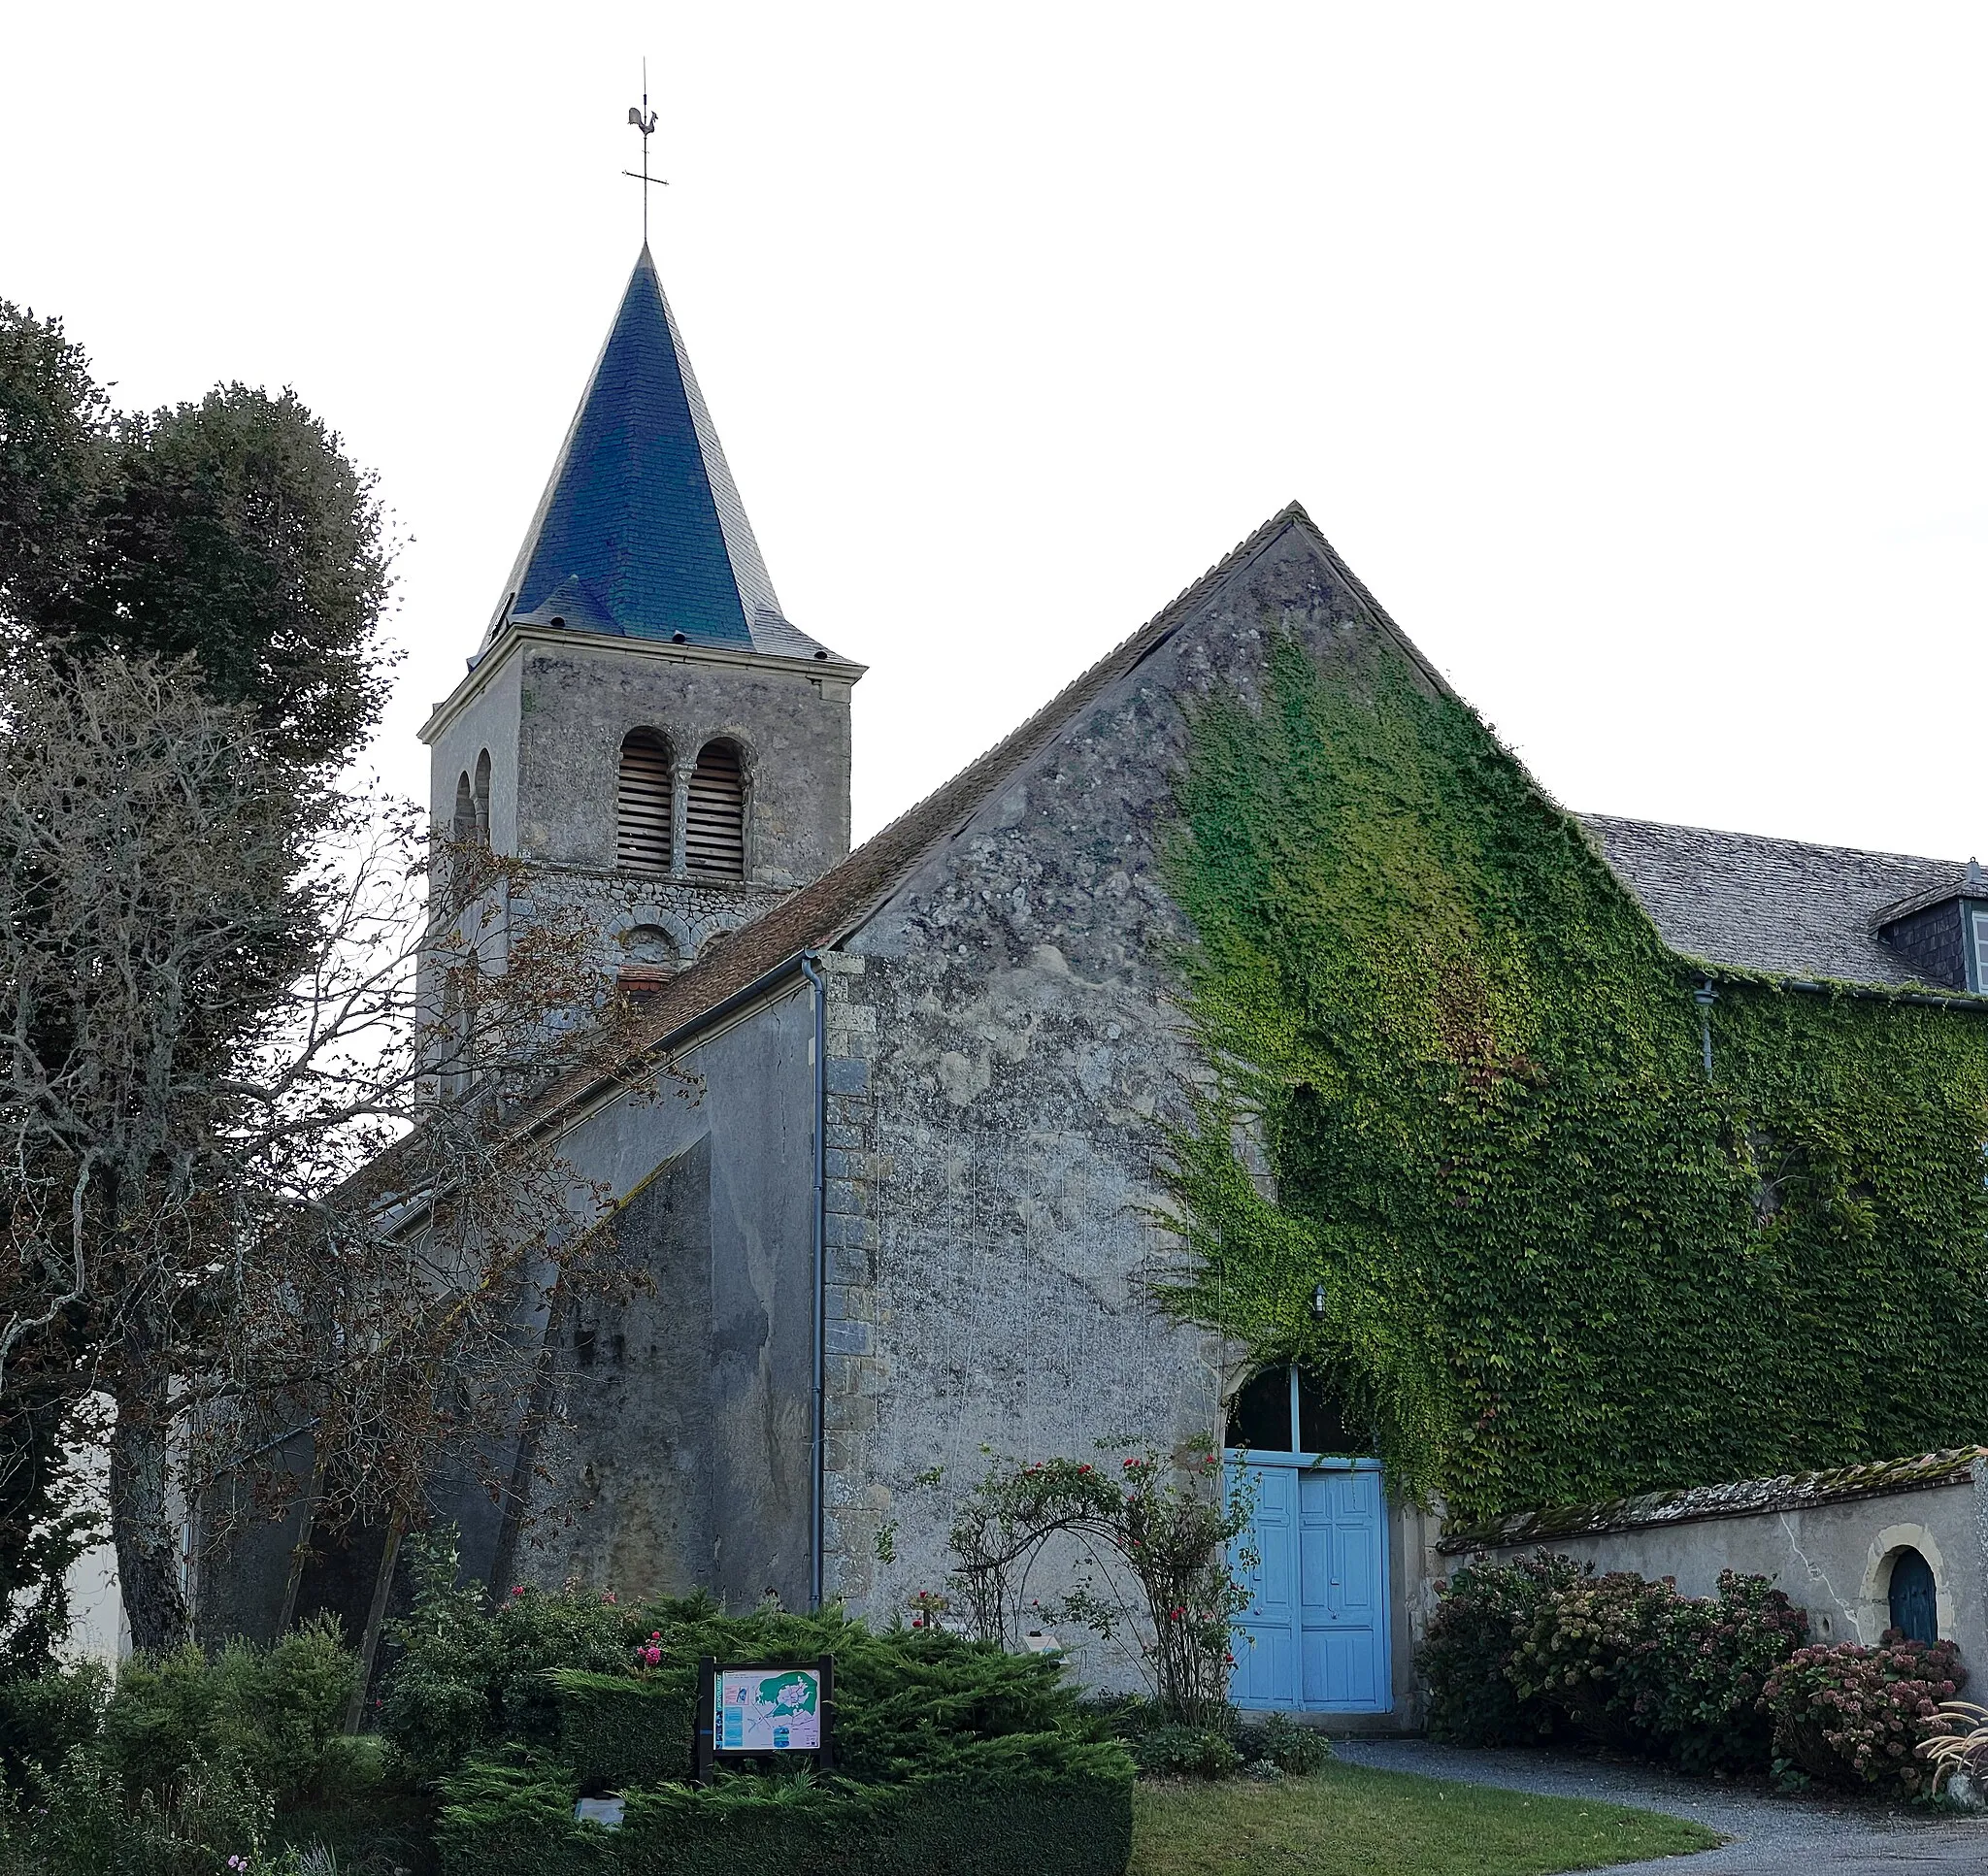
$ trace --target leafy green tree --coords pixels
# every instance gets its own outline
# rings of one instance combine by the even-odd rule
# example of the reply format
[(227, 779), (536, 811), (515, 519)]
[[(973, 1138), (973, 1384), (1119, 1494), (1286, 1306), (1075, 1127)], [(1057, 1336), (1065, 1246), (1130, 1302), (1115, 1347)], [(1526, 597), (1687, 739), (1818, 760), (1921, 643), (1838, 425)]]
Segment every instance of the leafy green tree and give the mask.
[(334, 769), (352, 758), (375, 724), (386, 694), (389, 662), (379, 634), (392, 593), (391, 542), (373, 477), (349, 461), (339, 439), (288, 388), (276, 395), (236, 382), (151, 414), (119, 415), (60, 323), (0, 300), (0, 628), (16, 651), (35, 643), (84, 662), (109, 650), (174, 663), (189, 658), (212, 698), (251, 707), (269, 753), (310, 768)]
[[(383, 703), (386, 666), (378, 634), (391, 589), (389, 543), (372, 483), (300, 400), (234, 384), (152, 415), (120, 416), (60, 322), (0, 300), (0, 653), (17, 675), (6, 726), (14, 779), (50, 749), (22, 711), (75, 707), (59, 676), (103, 661), (158, 658), (182, 666), (214, 705), (247, 707), (259, 736), (237, 740), (230, 759), (205, 762), (201, 779), (241, 797), (239, 757), (256, 771), (248, 794), (288, 794), (274, 815), (301, 833), (326, 774), (354, 755)], [(66, 1491), (60, 1446), (100, 1352), (134, 1330), (91, 1312), (72, 1282), (48, 1289), (32, 1269), (3, 1319), (7, 1383), (0, 1386), (0, 1659), (30, 1669), (63, 1627), (62, 1573), (86, 1532)], [(178, 1026), (179, 1065), (219, 1072), (246, 1029), (280, 1001), (310, 945), (282, 863), (298, 859), (293, 839), (254, 842), (278, 871), (252, 882), (279, 914), (253, 934), (214, 922), (206, 974)], [(13, 962), (75, 972), (80, 998), (13, 981), (17, 1082), (24, 1059), (43, 1087), (95, 1075), (104, 1063), (87, 1055), (93, 946), (72, 932), (69, 946), (17, 945)], [(96, 715), (93, 742), (109, 767), (87, 780), (119, 803), (117, 739), (150, 737), (154, 757), (193, 719), (161, 689), (114, 682), (94, 700), (140, 705), (150, 723)], [(20, 822), (6, 860), (20, 886), (9, 914), (48, 938), (51, 876), (32, 850), (37, 827), (76, 834), (58, 790), (40, 823)], [(44, 1163), (11, 1168), (16, 1240), (37, 1207), (22, 1200), (48, 1168)], [(199, 736), (155, 762), (149, 782), (198, 786), (174, 767)]]
[[(21, 1662), (60, 1629), (61, 1439), (107, 1403), (108, 1513), (133, 1641), (165, 1652), (190, 1632), (180, 1548), (187, 1510), (215, 1542), (280, 1482), (299, 1433), (314, 1450), (306, 1530), (405, 1517), (428, 1466), (529, 1410), (534, 1370), (511, 1329), (536, 1259), (583, 1232), (586, 1190), (547, 1145), (507, 1133), (508, 1097), (561, 1069), (616, 1056), (622, 1033), (546, 1020), (599, 998), (588, 935), (546, 920), (511, 947), (508, 971), (485, 970), (481, 939), (506, 864), (483, 847), (447, 856), (439, 898), (422, 907), (424, 829), (411, 809), (387, 815), (337, 778), (376, 721), (386, 687), (380, 625), (391, 593), (389, 540), (372, 483), (297, 397), (232, 385), (150, 416), (118, 416), (58, 323), (0, 304), (0, 1610), (39, 1607)], [(419, 1229), (380, 1232), (381, 1177), (426, 1201)], [(449, 1028), (426, 1027), (417, 998), (424, 973), (444, 982)], [(391, 1148), (391, 1173), (353, 1177)], [(562, 1248), (562, 1284), (585, 1261)]]
[(110, 646), (172, 663), (190, 656), (212, 695), (251, 706), (271, 754), (311, 766), (338, 766), (354, 754), (376, 722), (387, 688), (378, 631), (391, 593), (388, 543), (372, 478), (355, 469), (331, 432), (287, 389), (277, 395), (237, 383), (212, 390), (202, 401), (121, 421), (113, 443), (113, 479), (62, 642), (83, 656)]
[(113, 469), (111, 406), (91, 374), (86, 354), (65, 336), (60, 321), (37, 319), (32, 313), (0, 299), (0, 624), (16, 631), (64, 610), (86, 562)]

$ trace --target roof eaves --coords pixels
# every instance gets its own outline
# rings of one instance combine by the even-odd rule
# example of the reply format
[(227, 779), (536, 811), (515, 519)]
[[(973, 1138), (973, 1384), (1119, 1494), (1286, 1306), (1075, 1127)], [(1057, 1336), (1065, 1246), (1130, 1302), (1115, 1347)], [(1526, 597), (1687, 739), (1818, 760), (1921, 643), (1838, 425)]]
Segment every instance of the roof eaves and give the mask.
[[(688, 1045), (743, 985), (791, 964), (806, 951), (837, 948), (858, 930), (928, 855), (969, 823), (997, 786), (1042, 749), (1079, 708), (1147, 658), (1225, 582), (1294, 524), (1329, 554), (1336, 574), (1343, 567), (1296, 502), (1276, 512), (1152, 617), (1067, 685), (1005, 738), (873, 836), (826, 874), (805, 886), (734, 934), (713, 953), (665, 984), (657, 994), (654, 1017), (637, 1041), (637, 1054)], [(584, 1097), (584, 1088), (556, 1084), (529, 1110), (540, 1125), (550, 1110)]]

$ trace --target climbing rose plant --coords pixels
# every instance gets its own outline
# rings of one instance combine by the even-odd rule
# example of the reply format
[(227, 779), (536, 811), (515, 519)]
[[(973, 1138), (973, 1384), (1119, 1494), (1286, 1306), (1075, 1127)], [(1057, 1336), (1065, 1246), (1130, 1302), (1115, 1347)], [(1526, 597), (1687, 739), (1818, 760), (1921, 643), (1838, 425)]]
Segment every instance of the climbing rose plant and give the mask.
[[(1081, 1625), (1116, 1646), (1141, 1669), (1167, 1719), (1189, 1728), (1215, 1726), (1226, 1713), (1237, 1619), (1251, 1599), (1239, 1574), (1257, 1562), (1244, 1541), (1255, 1506), (1246, 1483), (1225, 1484), (1218, 1454), (1203, 1450), (1178, 1466), (1150, 1448), (1091, 1463), (1062, 1458), (1028, 1463), (997, 1461), (960, 1505), (951, 1528), (952, 1579), (968, 1627), (977, 1637), (1015, 1647), (1028, 1618)], [(1068, 1560), (1070, 1582), (1063, 1594), (1046, 1600), (1028, 1596), (1032, 1572), (1050, 1549)]]

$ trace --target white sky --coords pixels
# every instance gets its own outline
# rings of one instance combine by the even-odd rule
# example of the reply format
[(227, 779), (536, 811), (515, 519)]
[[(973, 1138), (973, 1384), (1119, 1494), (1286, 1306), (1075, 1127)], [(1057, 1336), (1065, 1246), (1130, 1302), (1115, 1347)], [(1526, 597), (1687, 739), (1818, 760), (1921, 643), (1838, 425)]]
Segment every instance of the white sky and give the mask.
[(638, 138), (624, 120), (649, 54), (657, 259), (786, 611), (872, 673), (856, 693), (858, 836), (940, 782), (1295, 496), (1426, 652), (1572, 806), (1948, 855), (1988, 852), (1988, 491), (1983, 217), (1988, 8), (1797, 5), (917, 5), (42, 6), (0, 0), (0, 294), (64, 315), (127, 406), (196, 396), (217, 378), (294, 385), (374, 469), (405, 530), (402, 686), (375, 757), (392, 785), (426, 792), (415, 728), (478, 642), (639, 247)]

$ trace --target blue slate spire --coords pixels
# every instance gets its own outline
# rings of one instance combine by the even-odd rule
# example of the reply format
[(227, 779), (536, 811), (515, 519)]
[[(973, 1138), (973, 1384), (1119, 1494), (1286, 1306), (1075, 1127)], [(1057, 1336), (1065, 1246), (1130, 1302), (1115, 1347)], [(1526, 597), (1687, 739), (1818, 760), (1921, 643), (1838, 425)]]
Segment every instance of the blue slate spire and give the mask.
[(578, 631), (812, 657), (820, 648), (783, 618), (647, 248), (645, 244), (484, 641), (486, 644), (509, 623), (554, 625)]

